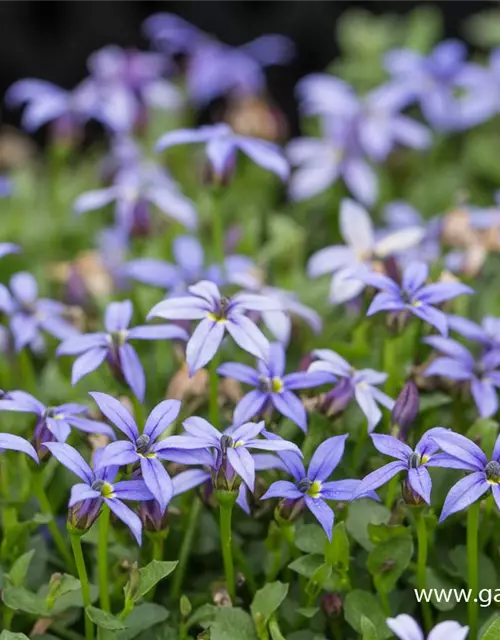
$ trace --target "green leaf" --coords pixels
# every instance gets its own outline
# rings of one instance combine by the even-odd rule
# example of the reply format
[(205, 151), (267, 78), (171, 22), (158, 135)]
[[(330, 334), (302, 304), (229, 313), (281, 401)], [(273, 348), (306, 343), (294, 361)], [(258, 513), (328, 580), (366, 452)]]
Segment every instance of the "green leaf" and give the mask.
[(478, 418), (467, 431), (466, 435), (472, 440), (481, 442), (481, 447), (489, 459), (491, 457), (498, 434), (499, 426), (498, 422), (491, 419), (482, 418)]
[(28, 636), (22, 633), (15, 633), (8, 630), (3, 630), (0, 634), (0, 640), (29, 640)]
[(391, 512), (384, 506), (370, 499), (360, 499), (351, 503), (349, 507), (349, 512), (346, 521), (347, 532), (363, 547), (370, 551), (374, 546), (369, 537), (368, 528), (369, 524), (387, 524), (391, 516)]
[(481, 637), (481, 640), (500, 640), (500, 618), (495, 618), (492, 622), (488, 627), (485, 632)]
[(331, 542), (327, 540), (325, 546), (325, 561), (329, 564), (342, 575), (346, 575), (349, 569), (350, 559), (350, 550), (349, 539), (346, 530), (346, 526), (344, 522), (340, 522), (333, 527)]
[(378, 636), (376, 628), (374, 624), (366, 616), (362, 615), (361, 620), (361, 630), (362, 640), (378, 640)]
[(48, 610), (44, 601), (41, 597), (34, 593), (29, 591), (23, 587), (8, 587), (2, 591), (2, 599), (6, 606), (15, 610), (19, 610), (38, 616), (44, 616), (48, 615)]
[(314, 524), (303, 524), (297, 528), (295, 535), (295, 546), (302, 551), (306, 553), (310, 553), (323, 554), (325, 545), (325, 540), (326, 538), (324, 530), (318, 525)]
[(363, 633), (362, 620), (364, 616), (372, 623), (376, 630), (379, 640), (384, 640), (392, 635), (385, 622), (386, 617), (376, 597), (369, 592), (357, 589), (349, 593), (346, 597), (344, 603), (344, 615), (347, 622), (359, 633)]
[(53, 574), (49, 584), (49, 591), (46, 597), (46, 603), (49, 608), (52, 608), (57, 600), (68, 593), (81, 590), (81, 581), (69, 574)]
[(376, 545), (399, 536), (408, 536), (410, 532), (409, 528), (401, 525), (373, 524), (368, 524), (368, 532), (370, 540), (374, 545)]
[(89, 618), (100, 628), (112, 631), (118, 631), (126, 628), (125, 623), (110, 613), (103, 611), (103, 610), (93, 606), (88, 606), (85, 610)]
[(14, 562), (8, 575), (8, 580), (10, 584), (14, 587), (20, 587), (24, 584), (29, 567), (31, 561), (36, 550), (32, 549), (21, 556)]
[(152, 560), (149, 564), (139, 570), (140, 576), (138, 588), (133, 599), (135, 601), (147, 594), (155, 585), (174, 571), (178, 563), (177, 561), (164, 561)]
[(226, 607), (222, 607), (217, 609), (214, 620), (209, 623), (210, 635), (210, 640), (233, 640), (237, 637), (238, 640), (257, 640), (257, 636), (250, 615), (240, 608)]
[[(497, 574), (494, 563), (484, 554), (480, 552), (478, 555), (478, 570), (481, 577), (481, 588), (494, 590), (497, 585)], [(464, 545), (460, 545), (449, 551), (449, 557), (454, 566), (455, 570), (454, 574), (460, 577), (467, 583), (467, 550)]]
[(420, 400), (419, 413), (421, 415), (426, 412), (449, 404), (452, 402), (452, 398), (448, 395), (444, 393), (440, 392), (434, 392), (436, 393), (423, 394), (420, 396)]
[[(454, 609), (457, 604), (457, 600), (454, 593), (455, 585), (454, 583), (438, 574), (433, 568), (426, 568), (426, 583), (427, 591), (431, 593), (431, 604), (437, 609), (444, 612)], [(449, 601), (447, 603), (441, 596), (439, 600), (436, 596), (436, 592), (441, 594), (444, 593), (449, 597)]]
[(397, 581), (408, 566), (411, 560), (413, 553), (413, 540), (410, 535), (396, 537), (385, 541), (376, 546), (370, 553), (367, 560), (367, 568), (373, 576), (378, 588), (385, 593), (389, 593), (395, 586)]
[(165, 621), (170, 616), (169, 611), (162, 606), (154, 603), (143, 603), (133, 608), (134, 609), (126, 619), (126, 630), (118, 632), (117, 640), (131, 640), (144, 631), (149, 629)]
[(332, 566), (326, 563), (322, 563), (316, 570), (312, 575), (305, 589), (306, 593), (311, 596), (316, 597), (320, 592), (327, 582), (331, 577), (333, 572)]
[[(324, 557), (316, 554), (310, 554), (308, 555), (302, 556), (288, 565), (290, 569), (309, 579), (311, 579), (314, 575), (324, 564)], [(340, 588), (339, 582), (335, 574), (325, 581), (324, 588), (330, 591), (334, 591)]]
[(300, 615), (301, 615), (307, 618), (311, 618), (315, 615), (320, 611), (320, 607), (301, 607), (296, 610)]
[(268, 624), (270, 618), (273, 614), (280, 606), (287, 596), (289, 585), (278, 581), (266, 584), (263, 588), (257, 591), (250, 608), (254, 622), (260, 635), (264, 631)]

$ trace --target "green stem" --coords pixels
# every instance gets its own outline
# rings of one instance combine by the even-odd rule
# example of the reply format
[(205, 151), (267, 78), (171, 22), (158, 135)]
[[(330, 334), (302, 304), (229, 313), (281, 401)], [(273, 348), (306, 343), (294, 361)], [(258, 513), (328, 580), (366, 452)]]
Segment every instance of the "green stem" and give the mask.
[(212, 240), (216, 261), (224, 272), (225, 269), (224, 233), (224, 224), (221, 203), (221, 191), (217, 186), (212, 193)]
[(15, 612), (14, 610), (6, 606), (8, 605), (3, 605), (3, 615), (2, 619), (3, 625), (3, 629), (9, 631), (11, 628), (12, 620), (14, 616)]
[(189, 559), (195, 535), (202, 504), (199, 498), (195, 497), (192, 502), (188, 518), (188, 522), (185, 531), (180, 551), (178, 564), (174, 575), (171, 592), (172, 600), (177, 603), (181, 595), (182, 585), (185, 573)]
[[(79, 578), (81, 583), (81, 590), (84, 607), (85, 609), (91, 605), (90, 589), (81, 543), (81, 535), (70, 533), (71, 544)], [(94, 628), (92, 620), (88, 616), (85, 610), (85, 640), (94, 640)]]
[(98, 575), (100, 602), (101, 609), (107, 612), (111, 612), (109, 591), (108, 568), (108, 540), (110, 516), (110, 508), (105, 504), (103, 504), (99, 520), (98, 553)]
[(231, 524), (233, 507), (237, 498), (237, 492), (231, 491), (216, 491), (216, 496), (219, 504), (220, 512), (220, 532), (221, 546), (227, 589), (230, 599), (234, 604), (236, 595), (235, 586), (235, 576), (234, 567), (231, 544)]
[(494, 502), (493, 496), (490, 494), (485, 501), (485, 506), (483, 520), (481, 528), (480, 543), (480, 547), (483, 549), (486, 545), (490, 537), (491, 531), (491, 519)]
[[(151, 534), (150, 537), (152, 545), (152, 559), (159, 561), (163, 560), (164, 546), (164, 541), (167, 537), (166, 532)], [(153, 601), (156, 591), (156, 584), (149, 592), (147, 595), (147, 600)]]
[(278, 623), (275, 616), (273, 615), (270, 620), (269, 623), (269, 631), (271, 635), (272, 640), (286, 640), (285, 636), (283, 635), (281, 631)]
[(471, 596), (468, 601), (469, 640), (477, 640), (478, 628), (478, 608), (477, 597), (479, 584), (478, 583), (479, 578), (478, 569), (478, 547), (479, 525), (480, 502), (478, 501), (467, 508), (467, 560), (468, 586)]
[(17, 354), (18, 364), (18, 372), (20, 383), (19, 387), (31, 393), (36, 394), (37, 388), (38, 387), (31, 354), (26, 346)]
[(139, 431), (142, 432), (145, 420), (144, 419), (144, 407), (142, 403), (138, 400), (134, 394), (131, 394), (131, 400), (134, 412), (134, 416), (136, 423), (139, 427)]
[(70, 570), (74, 572), (75, 565), (67, 544), (54, 518), (49, 500), (45, 491), (43, 479), (42, 475), (39, 473), (34, 475), (33, 489), (38, 501), (43, 514), (51, 517), (47, 525), (60, 555)]
[(359, 471), (363, 461), (363, 454), (366, 443), (368, 439), (368, 432), (366, 428), (362, 425), (358, 433), (356, 442), (352, 457), (352, 466), (355, 473)]
[[(428, 534), (424, 516), (420, 508), (416, 514), (416, 524), (418, 548), (417, 565), (417, 586), (421, 593), (426, 589), (426, 573), (428, 550)], [(432, 614), (430, 604), (422, 599), (422, 611), (426, 633), (428, 633), (432, 626)]]
[(399, 483), (399, 479), (397, 474), (389, 482), (387, 486), (387, 491), (385, 501), (385, 505), (388, 509), (392, 510), (396, 495), (396, 493)]
[(390, 618), (391, 614), (390, 606), (387, 593), (378, 588), (377, 587), (377, 592), (385, 615)]

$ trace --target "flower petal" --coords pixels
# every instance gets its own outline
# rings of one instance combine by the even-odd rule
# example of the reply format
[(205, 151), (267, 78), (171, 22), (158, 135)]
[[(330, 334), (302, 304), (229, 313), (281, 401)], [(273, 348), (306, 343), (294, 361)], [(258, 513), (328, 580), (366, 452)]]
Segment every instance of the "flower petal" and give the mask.
[(226, 326), (228, 327), (229, 323), (225, 324), (206, 318), (199, 323), (188, 342), (186, 348), (186, 361), (188, 365), (190, 376), (200, 369), (213, 359), (221, 344)]
[(138, 400), (142, 403), (144, 401), (145, 389), (145, 374), (142, 365), (134, 348), (129, 344), (124, 344), (119, 347), (119, 354), (121, 366), (125, 380)]
[(297, 488), (295, 484), (289, 481), (277, 481), (272, 483), (261, 499), (262, 500), (279, 497), (294, 500), (302, 499), (303, 495)]
[(132, 416), (128, 410), (123, 404), (113, 397), (107, 394), (99, 392), (90, 392), (89, 395), (94, 399), (100, 410), (108, 419), (113, 424), (131, 440), (135, 443), (136, 440), (139, 436), (139, 432), (136, 424)]
[(488, 418), (494, 415), (498, 409), (498, 398), (496, 389), (490, 381), (486, 379), (480, 380), (474, 377), (471, 382), (471, 392), (479, 412), (481, 418)]
[(266, 403), (269, 398), (268, 394), (263, 393), (259, 390), (255, 389), (243, 396), (236, 406), (233, 415), (233, 420), (235, 425), (239, 425), (249, 421), (254, 417), (260, 414)]
[(271, 400), (275, 407), (280, 413), (294, 422), (305, 432), (307, 431), (307, 414), (304, 406), (298, 397), (289, 391), (286, 390), (281, 393), (275, 393), (271, 394)]
[(305, 498), (305, 502), (308, 508), (323, 528), (329, 540), (332, 540), (332, 531), (334, 520), (334, 511), (327, 505), (325, 501), (319, 498), (313, 498), (306, 494)]
[(428, 471), (424, 466), (420, 466), (417, 468), (410, 468), (408, 472), (408, 481), (414, 491), (428, 504), (430, 504), (431, 498), (432, 482)]
[(263, 168), (273, 172), (277, 175), (284, 181), (288, 179), (290, 172), (289, 164), (280, 148), (274, 144), (264, 140), (238, 136), (237, 140), (237, 144), (240, 149), (257, 164)]
[(362, 479), (354, 494), (353, 499), (357, 499), (365, 496), (369, 492), (377, 489), (385, 484), (396, 475), (402, 471), (407, 471), (407, 465), (400, 461), (393, 461), (370, 473)]
[(340, 210), (340, 217), (339, 222), (341, 234), (347, 245), (358, 254), (371, 253), (374, 243), (374, 234), (372, 221), (368, 213), (365, 208), (353, 200), (349, 199), (345, 199), (341, 201)]
[(259, 382), (259, 375), (256, 370), (247, 365), (235, 362), (228, 362), (230, 363), (225, 363), (219, 366), (217, 370), (217, 374), (224, 377), (231, 378), (240, 382), (248, 384), (253, 386), (257, 386)]
[(154, 324), (150, 325), (137, 326), (127, 331), (127, 340), (137, 339), (142, 340), (167, 340), (174, 339), (187, 341), (189, 337), (188, 333), (182, 327), (172, 324)]
[(71, 382), (73, 386), (82, 378), (99, 367), (106, 358), (109, 352), (108, 348), (102, 348), (93, 348), (87, 351), (77, 358), (73, 364), (72, 371), (72, 377)]
[(327, 439), (321, 444), (317, 448), (310, 461), (308, 471), (308, 478), (313, 481), (318, 480), (321, 482), (325, 481), (332, 473), (339, 463), (344, 454), (345, 444), (348, 434), (338, 436), (334, 436)]
[(148, 320), (154, 317), (158, 317), (169, 320), (196, 320), (206, 318), (207, 314), (211, 309), (211, 305), (207, 300), (192, 296), (186, 296), (178, 298), (168, 298), (155, 305), (150, 311), (147, 316)]
[(22, 452), (28, 455), (37, 463), (39, 462), (38, 457), (34, 448), (28, 441), (21, 437), (16, 435), (5, 433), (0, 433), (0, 450), (6, 449), (11, 450)]
[(450, 431), (433, 433), (432, 438), (444, 452), (456, 458), (466, 464), (465, 469), (473, 468), (479, 471), (483, 471), (487, 463), (487, 458), (483, 451), (471, 440), (463, 435)]
[(316, 278), (325, 274), (334, 272), (342, 268), (348, 267), (357, 261), (350, 246), (337, 245), (323, 248), (312, 255), (307, 264), (307, 273), (310, 278)]
[(107, 334), (103, 333), (89, 333), (91, 334), (77, 335), (64, 340), (57, 348), (56, 353), (57, 356), (72, 355), (78, 355), (93, 348), (110, 346), (109, 345)]
[(43, 444), (59, 462), (88, 484), (92, 484), (94, 477), (94, 473), (88, 464), (77, 450), (67, 444), (52, 442), (48, 442)]
[(251, 492), (254, 492), (255, 476), (255, 465), (252, 456), (248, 450), (242, 446), (238, 448), (228, 448), (227, 452), (228, 460), (235, 472), (243, 481), (247, 485)]
[(106, 446), (103, 450), (101, 455), (94, 462), (95, 471), (111, 466), (123, 466), (137, 462), (139, 458), (133, 443), (129, 441), (117, 441)]
[(386, 623), (389, 628), (399, 640), (424, 640), (424, 634), (415, 620), (410, 616), (406, 614), (401, 614), (394, 618), (387, 618)]
[(439, 520), (441, 522), (454, 513), (466, 508), (475, 502), (490, 489), (491, 486), (486, 479), (484, 472), (474, 472), (457, 482), (450, 490), (445, 500)]
[(228, 331), (236, 343), (244, 350), (264, 361), (268, 361), (269, 347), (269, 343), (267, 339), (258, 327), (248, 318), (240, 314), (234, 314), (231, 318), (225, 325)]
[(142, 457), (140, 461), (142, 476), (147, 487), (151, 492), (159, 504), (162, 513), (164, 513), (173, 495), (173, 487), (172, 480), (161, 462), (158, 458), (146, 458)]
[(393, 436), (381, 434), (369, 434), (376, 449), (383, 454), (397, 459), (403, 462), (407, 462), (409, 457), (412, 455), (413, 451), (409, 446)]
[(113, 499), (105, 498), (104, 500), (114, 514), (118, 518), (128, 527), (129, 527), (138, 544), (141, 545), (142, 539), (142, 525), (138, 516), (118, 499)]

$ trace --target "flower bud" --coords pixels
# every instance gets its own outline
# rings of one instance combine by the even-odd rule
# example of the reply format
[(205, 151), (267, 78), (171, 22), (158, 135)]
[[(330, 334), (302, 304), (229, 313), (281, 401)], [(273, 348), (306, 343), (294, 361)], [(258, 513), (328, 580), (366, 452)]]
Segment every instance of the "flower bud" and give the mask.
[(139, 516), (143, 524), (144, 531), (156, 534), (168, 531), (168, 509), (162, 514), (159, 503), (155, 500), (142, 501), (139, 510)]
[(150, 210), (148, 203), (140, 199), (133, 208), (131, 226), (131, 233), (133, 237), (147, 237), (151, 234), (152, 228)]
[(215, 491), (230, 492), (237, 492), (241, 483), (241, 478), (236, 473), (230, 463), (227, 456), (227, 449), (233, 446), (233, 441), (231, 436), (223, 435), (221, 439), (221, 453), (219, 454), (220, 458), (213, 474), (213, 483)]
[(402, 437), (406, 436), (408, 429), (413, 423), (417, 417), (419, 410), (419, 394), (417, 386), (412, 380), (408, 380), (400, 393), (392, 410), (391, 417), (391, 423), (394, 428), (401, 432)]
[(136, 561), (131, 566), (129, 574), (129, 578), (124, 588), (125, 601), (133, 601), (136, 599), (139, 587), (140, 581), (140, 572)]
[(412, 487), (409, 482), (408, 478), (405, 478), (401, 485), (401, 489), (404, 502), (408, 505), (413, 506), (422, 506), (426, 504), (424, 500)]
[(97, 519), (99, 515), (102, 503), (102, 498), (93, 498), (91, 499), (87, 499), (77, 503), (68, 510), (67, 528), (72, 533), (77, 533), (82, 535), (89, 530)]
[(304, 509), (304, 498), (297, 499), (299, 500), (281, 499), (275, 509), (274, 515), (276, 520), (279, 524), (287, 525), (296, 520)]
[(341, 415), (351, 401), (353, 394), (351, 383), (346, 379), (342, 379), (332, 390), (326, 393), (321, 407), (321, 412), (325, 414), (328, 417), (337, 417)]
[(39, 458), (40, 462), (46, 461), (51, 455), (48, 448), (44, 447), (42, 443), (57, 441), (54, 435), (48, 428), (45, 416), (41, 416), (36, 425), (33, 434), (32, 440), (31, 442), (36, 451)]
[(324, 593), (321, 603), (322, 608), (326, 616), (330, 618), (334, 618), (338, 617), (341, 613), (343, 608), (343, 602), (340, 593)]

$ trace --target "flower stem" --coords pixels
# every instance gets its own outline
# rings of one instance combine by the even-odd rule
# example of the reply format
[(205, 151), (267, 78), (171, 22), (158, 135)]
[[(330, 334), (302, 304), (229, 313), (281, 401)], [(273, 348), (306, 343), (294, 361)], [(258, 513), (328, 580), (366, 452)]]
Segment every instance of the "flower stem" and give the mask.
[(182, 545), (180, 551), (178, 564), (174, 575), (171, 592), (171, 597), (174, 602), (178, 603), (181, 594), (182, 584), (189, 559), (195, 535), (202, 504), (199, 498), (195, 497), (192, 502), (191, 508), (189, 513), (187, 526), (184, 533)]
[[(168, 528), (167, 530), (149, 535), (151, 541), (152, 547), (152, 559), (155, 560), (160, 561), (163, 559), (164, 547), (164, 541), (168, 534)], [(156, 585), (151, 589), (147, 595), (147, 600), (153, 601), (156, 591)]]
[(467, 514), (467, 558), (468, 586), (471, 596), (468, 601), (469, 640), (477, 640), (478, 628), (478, 605), (477, 601), (479, 572), (478, 571), (478, 547), (479, 525), (480, 502), (478, 501), (469, 506)]
[(216, 491), (216, 495), (220, 510), (220, 536), (227, 591), (232, 602), (234, 603), (236, 595), (235, 588), (235, 576), (233, 559), (232, 555), (231, 538), (231, 528), (232, 512), (238, 493), (234, 491)]
[(50, 503), (45, 490), (42, 475), (38, 473), (34, 475), (33, 489), (43, 514), (51, 517), (47, 525), (60, 555), (70, 570), (74, 571), (75, 565), (67, 544), (53, 516)]
[(221, 188), (215, 187), (212, 192), (212, 239), (216, 262), (218, 263), (223, 273), (225, 269), (224, 232), (224, 226), (221, 203)]
[(110, 517), (110, 508), (105, 504), (103, 504), (99, 520), (98, 556), (98, 574), (100, 601), (101, 609), (107, 612), (111, 611), (110, 604), (108, 572), (108, 537)]
[(18, 365), (18, 372), (20, 383), (19, 387), (31, 393), (36, 394), (37, 386), (38, 388), (32, 357), (27, 347), (25, 347), (17, 353)]
[[(417, 584), (418, 588), (422, 593), (426, 588), (426, 572), (428, 549), (428, 537), (426, 525), (422, 510), (418, 509), (416, 516), (416, 524), (418, 548), (417, 567)], [(422, 599), (422, 611), (426, 633), (428, 633), (432, 625), (432, 613), (429, 603)]]
[(393, 506), (399, 481), (398, 476), (394, 476), (389, 482), (387, 486), (387, 491), (385, 501), (385, 505), (388, 509), (392, 510), (392, 506)]
[[(79, 578), (81, 583), (81, 590), (84, 607), (85, 609), (91, 605), (90, 588), (81, 545), (81, 535), (70, 533), (71, 544)], [(92, 620), (90, 619), (85, 610), (85, 640), (94, 640), (94, 629)]]

